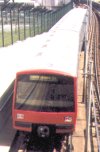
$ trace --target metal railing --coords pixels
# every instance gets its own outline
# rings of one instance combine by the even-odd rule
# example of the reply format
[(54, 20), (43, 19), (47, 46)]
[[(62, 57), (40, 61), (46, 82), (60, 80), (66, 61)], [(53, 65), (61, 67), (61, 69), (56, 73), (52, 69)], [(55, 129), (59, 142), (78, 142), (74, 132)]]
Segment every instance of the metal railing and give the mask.
[(41, 7), (39, 7), (35, 8), (31, 3), (31, 5), (23, 3), (3, 3), (5, 4), (0, 4), (0, 47), (3, 47), (14, 43), (14, 42), (26, 39), (28, 37), (32, 37), (38, 34), (48, 31), (59, 19), (73, 7), (71, 2), (69, 4), (57, 7), (55, 7), (51, 10), (52, 9), (48, 9)]

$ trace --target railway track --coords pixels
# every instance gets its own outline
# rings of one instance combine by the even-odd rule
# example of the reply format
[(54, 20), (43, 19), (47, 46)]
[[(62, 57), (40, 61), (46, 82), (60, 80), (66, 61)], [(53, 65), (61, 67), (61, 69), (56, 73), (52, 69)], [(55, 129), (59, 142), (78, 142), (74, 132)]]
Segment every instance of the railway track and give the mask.
[(49, 138), (40, 138), (37, 136), (31, 133), (17, 132), (12, 144), (10, 151), (11, 152), (71, 152), (73, 149), (72, 141), (72, 137), (70, 134), (70, 136), (68, 135), (64, 136), (56, 135)]
[[(94, 146), (96, 142), (97, 146), (97, 150), (100, 152), (100, 23), (99, 19), (100, 21), (100, 17), (97, 21), (97, 17), (95, 20), (96, 20), (95, 38), (95, 55), (94, 64), (95, 62), (94, 66), (95, 74), (94, 91), (93, 89), (94, 93), (94, 97), (92, 109), (92, 116), (93, 120), (92, 122), (93, 126), (95, 129), (95, 134), (96, 140), (94, 137), (93, 144)], [(99, 24), (98, 22), (99, 21)], [(93, 131), (92, 132), (93, 134)]]
[(91, 151), (95, 152), (96, 151), (100, 151), (100, 55), (99, 51), (100, 51), (99, 45), (100, 41), (100, 29), (98, 19), (95, 13), (92, 13), (92, 21), (90, 21), (90, 24), (93, 25), (90, 29), (91, 29), (90, 31), (91, 37), (89, 42), (88, 59), (88, 64), (87, 68), (88, 73), (87, 82), (87, 90), (86, 88), (87, 93), (85, 94), (87, 94), (86, 101), (87, 99), (86, 105), (87, 119), (86, 136), (87, 137), (86, 142), (86, 151)]

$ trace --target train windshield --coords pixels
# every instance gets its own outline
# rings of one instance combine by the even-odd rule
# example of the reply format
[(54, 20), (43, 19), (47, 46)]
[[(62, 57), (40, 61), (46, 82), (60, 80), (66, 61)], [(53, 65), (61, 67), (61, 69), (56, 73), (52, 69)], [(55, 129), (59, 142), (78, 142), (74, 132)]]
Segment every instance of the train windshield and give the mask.
[(17, 78), (16, 97), (15, 107), (16, 109), (27, 110), (37, 111), (46, 112), (72, 112), (75, 110), (74, 97), (74, 81), (72, 77), (70, 77), (59, 75), (45, 75), (27, 74), (22, 74), (24, 75), (19, 75)]

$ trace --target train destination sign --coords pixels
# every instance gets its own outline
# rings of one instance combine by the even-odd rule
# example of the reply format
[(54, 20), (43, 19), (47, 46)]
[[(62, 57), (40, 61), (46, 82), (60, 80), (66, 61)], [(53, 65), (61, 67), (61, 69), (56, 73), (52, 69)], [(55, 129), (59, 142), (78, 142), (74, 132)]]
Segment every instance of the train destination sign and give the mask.
[(43, 76), (39, 75), (30, 75), (30, 78), (28, 79), (32, 80), (36, 80), (37, 82), (37, 80), (42, 81), (56, 81), (57, 83), (57, 77), (53, 76), (41, 75)]

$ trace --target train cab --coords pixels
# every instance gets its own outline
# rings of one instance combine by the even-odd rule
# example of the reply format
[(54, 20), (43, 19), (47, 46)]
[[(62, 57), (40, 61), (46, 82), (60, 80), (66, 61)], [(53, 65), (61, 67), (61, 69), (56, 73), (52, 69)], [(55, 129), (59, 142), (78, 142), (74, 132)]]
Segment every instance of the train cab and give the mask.
[(14, 92), (15, 92), (13, 109), (14, 109), (13, 114), (14, 120), (13, 124), (15, 128), (21, 130), (32, 131), (32, 129), (42, 125), (50, 127), (51, 126), (53, 127), (56, 133), (65, 133), (71, 131), (71, 133), (74, 129), (74, 127), (76, 116), (76, 94), (74, 89), (76, 84), (76, 80), (72, 77), (66, 75), (59, 72), (47, 72), (37, 71), (32, 70), (34, 71), (30, 71), (18, 73), (16, 79)]

